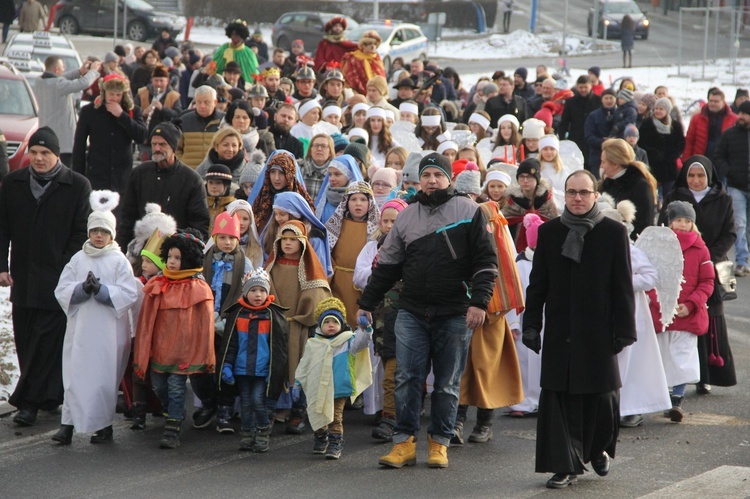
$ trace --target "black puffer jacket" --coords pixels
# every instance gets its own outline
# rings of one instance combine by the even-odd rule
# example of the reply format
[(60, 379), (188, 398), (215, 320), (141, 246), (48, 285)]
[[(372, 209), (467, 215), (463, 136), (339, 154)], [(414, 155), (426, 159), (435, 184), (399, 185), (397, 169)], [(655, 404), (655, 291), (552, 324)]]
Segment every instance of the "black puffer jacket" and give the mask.
[(677, 176), (677, 161), (682, 154), (685, 147), (685, 138), (682, 126), (679, 122), (673, 122), (670, 134), (663, 134), (657, 131), (652, 117), (642, 123), (640, 130), (640, 138), (638, 144), (647, 153), (652, 174), (660, 183), (674, 181)]
[(746, 192), (750, 190), (750, 169), (748, 165), (750, 161), (750, 128), (738, 124), (726, 130), (721, 136), (714, 155), (718, 172), (727, 182), (727, 186), (741, 190)]

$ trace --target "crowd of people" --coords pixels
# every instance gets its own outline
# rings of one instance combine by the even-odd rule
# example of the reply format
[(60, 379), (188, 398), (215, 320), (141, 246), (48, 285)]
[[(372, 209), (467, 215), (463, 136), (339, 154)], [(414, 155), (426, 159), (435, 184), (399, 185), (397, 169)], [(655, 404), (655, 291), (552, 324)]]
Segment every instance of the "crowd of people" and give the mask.
[[(92, 434), (91, 443), (111, 442), (118, 396), (134, 430), (145, 428), (150, 412), (164, 416), (160, 448), (178, 448), (186, 417), (187, 380), (194, 396), (193, 428), (240, 434), (239, 450), (264, 453), (273, 447), (274, 422), (293, 435), (312, 430), (313, 452), (335, 460), (343, 454), (345, 407), (360, 408), (376, 419), (372, 437), (395, 444), (378, 462), (393, 469), (416, 464), (421, 412), (429, 391), (428, 466), (447, 468), (449, 446), (463, 445), (469, 405), (477, 408), (476, 422), (466, 440), (479, 444), (491, 440), (494, 417), (538, 414), (536, 472), (553, 474), (546, 486), (559, 489), (575, 482), (589, 461), (596, 474), (607, 475), (620, 428), (643, 425), (644, 414), (659, 412), (679, 424), (688, 383), (702, 395), (737, 382), (721, 303), (733, 297), (733, 278), (749, 275), (747, 237), (750, 102), (744, 89), (730, 105), (721, 89), (711, 88), (705, 106), (685, 121), (664, 86), (648, 90), (627, 77), (615, 88), (604, 88), (597, 66), (572, 82), (540, 65), (531, 83), (528, 68), (496, 72), (465, 88), (457, 71), (428, 61), (395, 59), (388, 73), (376, 51), (381, 37), (371, 30), (356, 43), (345, 39), (345, 18), (329, 20), (324, 39), (310, 57), (297, 39), (290, 53), (272, 50), (239, 19), (226, 26), (228, 42), (209, 55), (163, 36), (151, 48), (122, 46), (73, 70), (51, 55), (36, 86), (40, 125), (29, 141), (30, 167), (7, 174), (0, 185), (0, 285), (11, 286), (14, 332), (21, 376), (10, 402), (18, 408), (14, 423), (34, 426), (39, 411), (62, 407), (61, 427), (52, 440), (67, 446), (76, 432)], [(684, 254), (681, 260), (659, 258), (665, 247)], [(76, 114), (75, 99), (80, 92), (92, 102)], [(734, 245), (735, 266), (727, 257)]]

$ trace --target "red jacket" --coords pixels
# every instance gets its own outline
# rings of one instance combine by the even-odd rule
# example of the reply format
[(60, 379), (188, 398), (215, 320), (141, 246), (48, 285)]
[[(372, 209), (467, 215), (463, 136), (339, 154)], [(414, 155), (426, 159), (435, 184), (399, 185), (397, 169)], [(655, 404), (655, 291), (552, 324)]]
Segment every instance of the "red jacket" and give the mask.
[[(684, 261), (683, 278), (678, 304), (686, 304), (690, 314), (683, 318), (675, 316), (673, 322), (666, 329), (670, 331), (681, 331), (693, 333), (699, 336), (705, 334), (708, 330), (709, 322), (707, 308), (708, 298), (713, 294), (715, 273), (708, 249), (699, 234), (695, 232), (676, 232), (682, 249)], [(650, 300), (650, 309), (656, 332), (662, 332), (661, 317), (656, 293), (652, 289), (648, 293)]]
[(338, 43), (331, 42), (323, 38), (319, 43), (313, 58), (315, 62), (315, 70), (322, 75), (326, 70), (326, 65), (331, 62), (341, 63), (344, 54), (356, 50), (358, 47), (357, 43), (349, 40), (343, 40)]
[[(686, 135), (686, 144), (682, 156), (683, 162), (693, 155), (705, 155), (707, 145), (709, 138), (709, 123), (708, 106), (704, 105), (700, 111), (692, 116)], [(725, 114), (723, 120), (721, 129), (722, 133), (734, 124), (737, 118), (736, 114), (725, 103)]]

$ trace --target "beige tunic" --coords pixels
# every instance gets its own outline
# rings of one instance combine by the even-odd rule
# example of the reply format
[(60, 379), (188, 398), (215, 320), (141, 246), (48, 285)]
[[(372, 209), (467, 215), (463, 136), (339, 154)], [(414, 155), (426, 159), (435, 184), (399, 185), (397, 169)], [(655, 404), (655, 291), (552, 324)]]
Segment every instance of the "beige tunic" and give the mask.
[(359, 307), (357, 301), (361, 295), (361, 290), (354, 287), (353, 278), (357, 258), (367, 241), (367, 221), (360, 222), (345, 218), (342, 223), (341, 233), (331, 255), (334, 266), (334, 274), (331, 281), (331, 291), (334, 297), (339, 298), (345, 305), (347, 314), (346, 319), (350, 327), (356, 327), (356, 313)]

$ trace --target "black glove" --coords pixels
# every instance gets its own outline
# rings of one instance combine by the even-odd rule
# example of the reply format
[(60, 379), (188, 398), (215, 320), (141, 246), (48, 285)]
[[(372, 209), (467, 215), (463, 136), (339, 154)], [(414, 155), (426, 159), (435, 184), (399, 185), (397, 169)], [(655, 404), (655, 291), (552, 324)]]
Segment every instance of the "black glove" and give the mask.
[(538, 354), (542, 347), (542, 341), (541, 336), (539, 331), (532, 329), (525, 329), (522, 334), (522, 343), (528, 348)]
[(86, 281), (84, 284), (84, 291), (88, 288), (88, 292), (93, 294), (97, 294), (101, 288), (101, 284), (92, 271), (89, 271)]
[(635, 341), (634, 339), (630, 338), (619, 337), (614, 340), (613, 344), (614, 354), (618, 354), (627, 346), (632, 345)]

